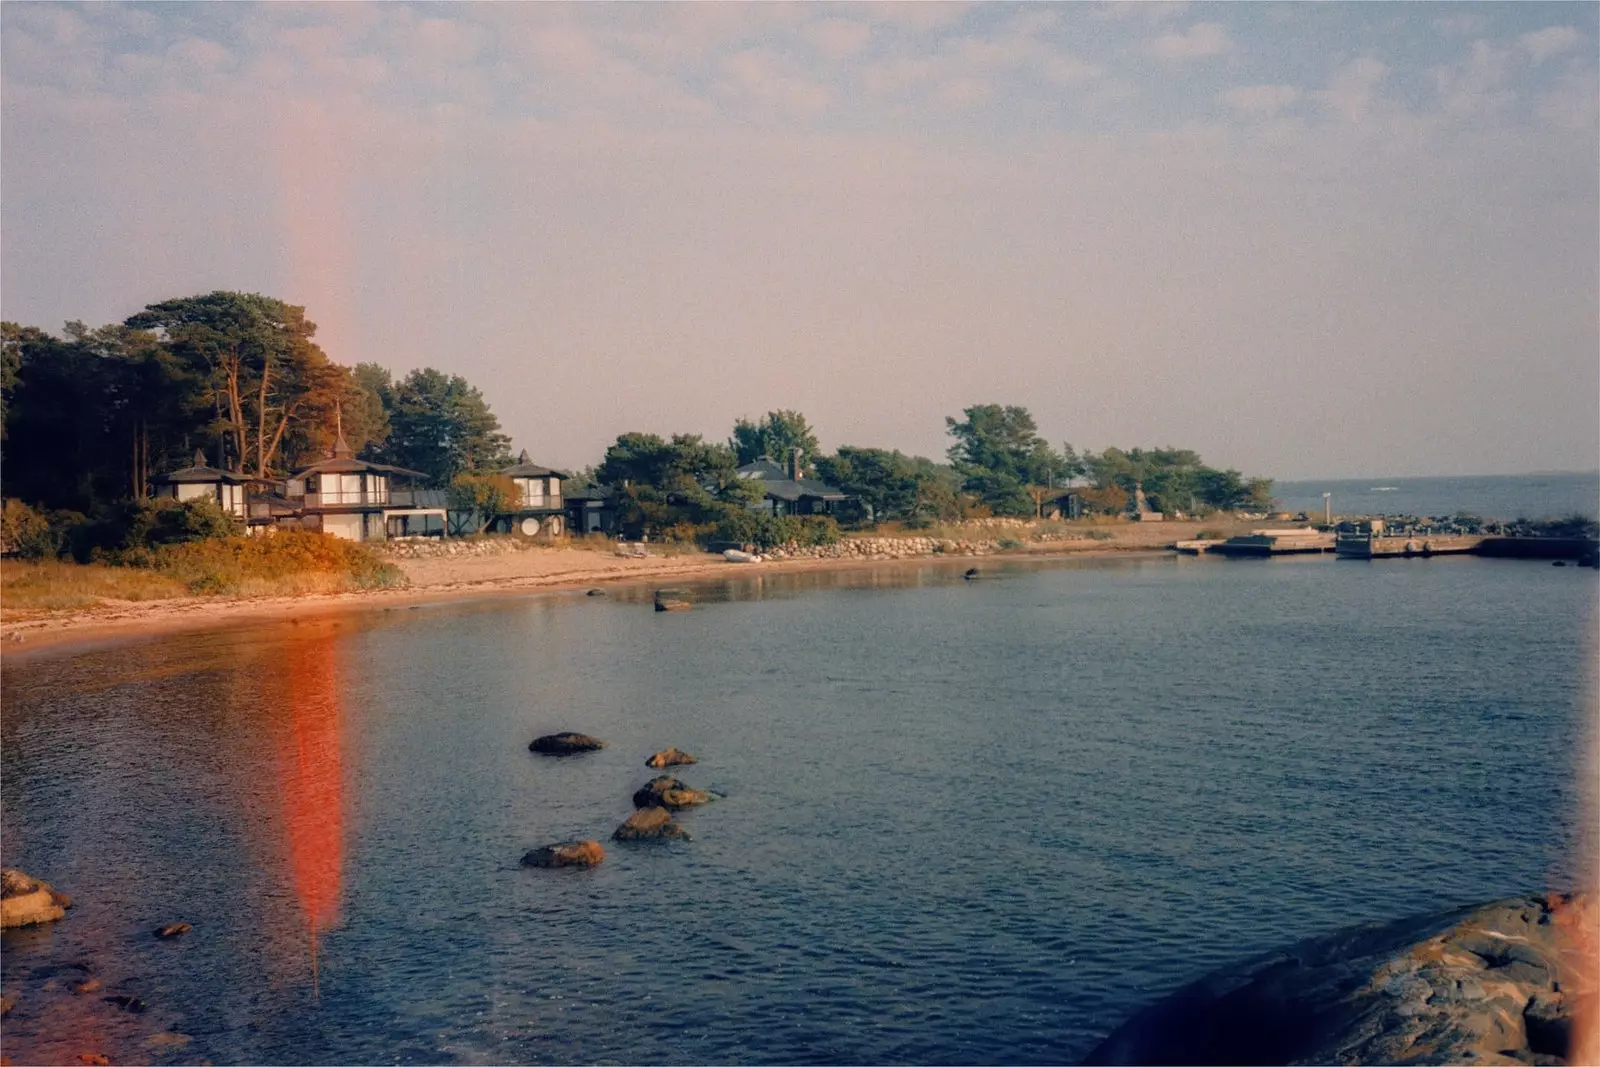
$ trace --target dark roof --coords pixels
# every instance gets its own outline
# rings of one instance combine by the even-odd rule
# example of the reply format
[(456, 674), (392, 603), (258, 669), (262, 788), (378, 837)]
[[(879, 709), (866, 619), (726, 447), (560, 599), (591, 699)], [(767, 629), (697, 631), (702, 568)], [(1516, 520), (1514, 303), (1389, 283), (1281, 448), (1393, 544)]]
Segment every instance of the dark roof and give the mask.
[(231, 484), (240, 484), (252, 480), (248, 476), (211, 467), (207, 463), (203, 450), (197, 450), (194, 457), (194, 463), (189, 467), (151, 478), (152, 484), (202, 483), (221, 482)]
[(804, 478), (796, 480), (786, 479), (761, 479), (762, 485), (765, 495), (788, 501), (793, 501), (808, 497), (826, 500), (841, 501), (848, 499), (848, 494), (817, 480)]
[(554, 476), (563, 480), (571, 476), (567, 473), (531, 463), (527, 451), (523, 450), (519, 455), (517, 464), (501, 469), (498, 473), (512, 477), (535, 477)]
[(736, 472), (741, 479), (761, 481), (765, 495), (788, 501), (794, 501), (806, 497), (837, 501), (848, 499), (847, 494), (821, 481), (809, 478), (791, 479), (786, 471), (776, 462), (764, 457), (738, 468)]
[(427, 477), (424, 473), (405, 468), (365, 461), (349, 456), (335, 456), (307, 466), (295, 474), (296, 479), (310, 474), (371, 472), (421, 478)]
[(589, 501), (604, 502), (612, 499), (615, 492), (613, 488), (608, 486), (590, 486), (585, 488), (568, 491), (564, 491), (564, 499), (569, 502), (576, 501)]
[(739, 477), (747, 479), (753, 478), (763, 480), (789, 480), (788, 471), (769, 458), (763, 457), (739, 467), (736, 472)]

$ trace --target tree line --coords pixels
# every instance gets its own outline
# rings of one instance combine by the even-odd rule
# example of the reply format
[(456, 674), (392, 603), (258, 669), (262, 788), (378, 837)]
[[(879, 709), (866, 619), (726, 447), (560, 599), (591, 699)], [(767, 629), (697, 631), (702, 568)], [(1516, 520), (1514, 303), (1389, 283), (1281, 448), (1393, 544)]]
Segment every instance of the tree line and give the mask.
[(417, 470), (439, 485), (464, 471), (489, 470), (509, 463), (509, 443), (480, 391), (461, 377), (425, 367), (397, 379), (376, 363), (340, 366), (319, 347), (305, 309), (265, 296), (221, 291), (149, 305), (123, 322), (96, 328), (70, 321), (59, 338), (32, 326), (0, 323), (0, 445), (4, 458), (5, 495), (41, 508), (89, 513), (112, 501), (144, 498), (151, 475), (186, 466), (201, 451), (208, 464), (244, 476), (268, 478), (311, 464), (331, 450), (337, 429), (363, 458)]
[[(338, 364), (321, 349), (304, 308), (262, 295), (222, 291), (153, 303), (120, 323), (94, 328), (71, 321), (59, 337), (29, 325), (0, 324), (0, 450), (7, 496), (43, 510), (91, 514), (117, 502), (144, 498), (151, 475), (189, 465), (198, 449), (210, 464), (245, 476), (272, 478), (307, 465), (331, 451), (337, 429), (362, 458), (419, 471), (433, 485), (453, 487), (487, 511), (506, 502), (492, 472), (511, 463), (510, 442), (480, 391), (460, 376), (425, 367), (397, 378), (377, 363)], [(845, 446), (826, 454), (803, 414), (786, 409), (736, 421), (726, 442), (691, 434), (623, 433), (571, 487), (592, 483), (612, 488), (625, 531), (636, 534), (747, 540), (762, 487), (737, 475), (738, 468), (764, 456), (835, 487), (851, 497), (838, 516), (848, 524), (893, 521), (917, 525), (984, 515), (1033, 517), (1070, 485), (1090, 511), (1117, 515), (1141, 487), (1151, 506), (1162, 511), (1264, 510), (1270, 503), (1271, 481), (1207, 467), (1190, 449), (1107, 449), (1098, 454), (1050, 444), (1024, 407), (983, 404), (945, 420), (952, 442), (943, 461), (880, 448)]]

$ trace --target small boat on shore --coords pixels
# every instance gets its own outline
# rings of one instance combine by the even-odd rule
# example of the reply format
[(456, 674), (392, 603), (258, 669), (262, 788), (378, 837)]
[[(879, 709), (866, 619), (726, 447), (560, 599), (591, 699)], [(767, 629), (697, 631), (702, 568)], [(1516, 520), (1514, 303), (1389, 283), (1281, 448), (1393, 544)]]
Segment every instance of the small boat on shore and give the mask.
[(762, 557), (758, 554), (751, 553), (736, 549), (727, 549), (722, 554), (727, 562), (738, 563), (757, 563), (762, 562)]

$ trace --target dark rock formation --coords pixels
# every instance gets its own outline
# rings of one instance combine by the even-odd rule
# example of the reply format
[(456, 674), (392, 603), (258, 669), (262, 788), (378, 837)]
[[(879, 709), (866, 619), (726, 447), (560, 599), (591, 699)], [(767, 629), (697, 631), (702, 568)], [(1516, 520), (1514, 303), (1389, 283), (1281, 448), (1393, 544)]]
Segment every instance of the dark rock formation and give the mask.
[(695, 757), (674, 747), (669, 748), (656, 753), (647, 760), (647, 766), (658, 769), (670, 766), (695, 764), (697, 761)]
[(1591, 899), (1554, 896), (1514, 899), (1315, 938), (1209, 975), (1133, 1016), (1088, 1055), (1089, 1064), (1410, 1064), (1489, 1063), (1559, 1064), (1582, 1061), (1572, 1046), (1573, 1016), (1594, 1019), (1600, 978), (1594, 958), (1596, 910)]
[(613, 835), (613, 840), (624, 841), (670, 839), (689, 839), (690, 835), (674, 820), (664, 807), (653, 806), (638, 810), (616, 829)]
[(37, 880), (16, 869), (0, 870), (0, 928), (9, 928), (49, 922), (61, 919), (72, 902), (69, 896), (57, 892), (48, 884)]
[(148, 1009), (148, 1003), (140, 997), (124, 994), (105, 996), (102, 1000), (132, 1013), (142, 1013)]
[(588, 735), (572, 732), (560, 732), (555, 734), (542, 736), (535, 739), (529, 745), (530, 751), (546, 755), (565, 756), (598, 750), (604, 747), (604, 742)]
[(591, 589), (586, 592), (586, 596), (591, 597), (602, 597), (606, 595), (604, 590), (596, 588), (597, 589)]
[(192, 931), (192, 924), (181, 922), (176, 922), (163, 925), (154, 931), (154, 936), (160, 939), (171, 939)]
[(672, 776), (658, 776), (634, 793), (633, 802), (636, 808), (660, 807), (678, 809), (707, 803), (713, 798), (709, 792), (692, 789)]
[(690, 610), (692, 603), (685, 593), (678, 590), (663, 589), (657, 591), (654, 595), (654, 607), (657, 612)]
[(980, 575), (978, 568), (974, 567), (964, 572), (963, 577), (968, 581), (977, 579)]
[(522, 865), (541, 868), (584, 867), (594, 867), (603, 861), (605, 855), (603, 847), (595, 840), (579, 840), (544, 846), (526, 853), (521, 860)]

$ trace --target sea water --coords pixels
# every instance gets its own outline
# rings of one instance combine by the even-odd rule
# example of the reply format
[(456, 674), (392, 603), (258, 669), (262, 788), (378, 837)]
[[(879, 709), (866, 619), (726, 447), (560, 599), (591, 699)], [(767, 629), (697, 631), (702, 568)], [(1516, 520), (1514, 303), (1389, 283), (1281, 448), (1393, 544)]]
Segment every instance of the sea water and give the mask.
[[(77, 898), (65, 921), (4, 934), (5, 1052), (17, 1062), (68, 1061), (97, 1050), (120, 1062), (314, 1063), (695, 1062), (1071, 1062), (1139, 1006), (1216, 966), (1332, 928), (1569, 884), (1580, 830), (1577, 768), (1592, 699), (1596, 572), (1474, 557), (1365, 563), (1321, 558), (1245, 561), (1145, 557), (1048, 563), (981, 561), (978, 581), (961, 580), (970, 560), (785, 574), (738, 567), (726, 581), (691, 584), (692, 612), (655, 614), (646, 588), (346, 614), (7, 660), (3, 681), (3, 857)], [(678, 775), (723, 797), (681, 817), (694, 840), (663, 845), (611, 843), (652, 751), (674, 744), (701, 758)], [(605, 840), (608, 859), (594, 871), (523, 869), (525, 850), (576, 836)], [(562, 760), (530, 754), (529, 739), (565, 728), (605, 738), (603, 752)], [(194, 929), (168, 942), (150, 931), (175, 920)], [(100, 998), (140, 997), (142, 1013)], [(86, 974), (104, 989), (75, 996)]]
[(1327, 492), (1334, 515), (1398, 515), (1442, 517), (1465, 513), (1492, 520), (1563, 518), (1577, 513), (1592, 519), (1600, 515), (1600, 472), (1563, 473), (1533, 475), (1411, 478), (1374, 477), (1358, 479), (1285, 481), (1276, 483), (1272, 492), (1283, 509), (1318, 516), (1324, 512), (1323, 494)]

